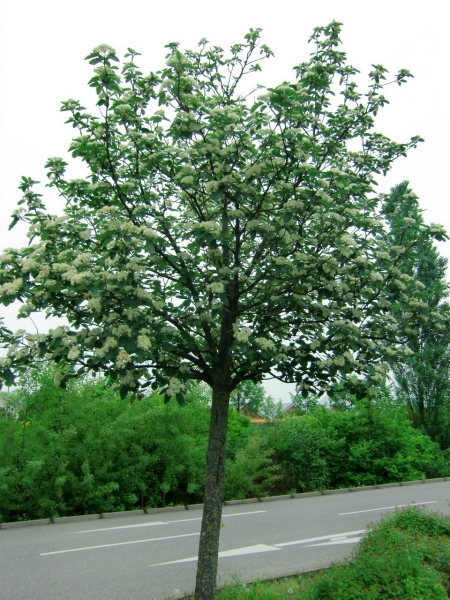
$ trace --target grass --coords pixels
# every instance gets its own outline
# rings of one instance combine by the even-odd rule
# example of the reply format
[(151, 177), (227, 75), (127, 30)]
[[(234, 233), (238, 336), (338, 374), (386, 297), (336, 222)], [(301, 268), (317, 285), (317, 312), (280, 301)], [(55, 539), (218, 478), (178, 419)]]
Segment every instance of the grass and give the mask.
[(306, 574), (270, 581), (257, 581), (252, 583), (227, 586), (217, 592), (216, 600), (319, 600), (447, 600), (450, 595), (450, 517), (437, 513), (432, 513), (423, 508), (409, 507), (386, 516), (378, 523), (369, 527), (368, 533), (355, 548), (350, 560), (314, 574)]

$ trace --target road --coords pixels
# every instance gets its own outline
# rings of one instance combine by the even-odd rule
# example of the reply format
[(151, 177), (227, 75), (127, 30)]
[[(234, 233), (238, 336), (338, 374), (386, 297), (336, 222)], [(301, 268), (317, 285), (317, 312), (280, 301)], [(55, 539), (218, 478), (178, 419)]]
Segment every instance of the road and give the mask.
[[(127, 516), (0, 530), (0, 600), (125, 600), (132, 598), (151, 600), (179, 596), (194, 589), (201, 509), (187, 511), (155, 513), (149, 515)], [(348, 556), (368, 525), (397, 506), (415, 503), (449, 514), (450, 482), (444, 481), (354, 492), (225, 506), (220, 546), (219, 583), (232, 580), (248, 581), (260, 577), (271, 577), (321, 567)]]

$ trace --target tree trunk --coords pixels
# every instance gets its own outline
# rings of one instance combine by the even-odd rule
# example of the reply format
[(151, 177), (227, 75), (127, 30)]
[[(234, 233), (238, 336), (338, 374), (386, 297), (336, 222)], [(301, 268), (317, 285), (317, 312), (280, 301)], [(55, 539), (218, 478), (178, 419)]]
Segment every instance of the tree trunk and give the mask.
[(226, 386), (214, 385), (213, 390), (207, 459), (207, 466), (206, 481), (198, 560), (195, 596), (196, 600), (213, 600), (215, 596), (217, 575), (219, 543), (219, 537), (221, 525), (222, 508), (224, 500), (225, 482), (226, 448), (229, 400), (230, 394)]

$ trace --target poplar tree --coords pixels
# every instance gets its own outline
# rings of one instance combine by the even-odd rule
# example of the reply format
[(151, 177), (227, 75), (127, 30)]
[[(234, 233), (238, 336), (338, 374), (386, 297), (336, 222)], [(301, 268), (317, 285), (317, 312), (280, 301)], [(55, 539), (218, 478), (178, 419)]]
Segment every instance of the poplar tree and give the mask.
[[(402, 311), (402, 318), (410, 320), (407, 331), (409, 339), (407, 346), (412, 353), (407, 357), (392, 362), (397, 399), (406, 405), (412, 424), (439, 444), (444, 449), (450, 445), (450, 320), (449, 285), (446, 280), (447, 260), (441, 256), (428, 234), (419, 205), (417, 195), (409, 188), (409, 182), (406, 181), (394, 187), (384, 201), (384, 212), (389, 223), (389, 242), (402, 245), (405, 249), (405, 259), (402, 265), (403, 272), (413, 277), (424, 286), (426, 303), (428, 308), (427, 314), (423, 314), (414, 319), (408, 308), (404, 308), (402, 301), (393, 303), (394, 314)], [(405, 219), (411, 223), (412, 227), (405, 227)]]
[[(377, 63), (370, 72), (367, 91), (357, 89), (356, 72), (339, 46), (340, 23), (314, 29), (310, 59), (295, 66), (292, 80), (253, 94), (246, 81), (273, 52), (260, 41), (260, 29), (252, 30), (227, 52), (203, 39), (196, 50), (180, 51), (178, 43), (169, 43), (166, 64), (161, 71), (144, 75), (136, 64), (138, 53), (130, 48), (121, 69), (113, 47), (98, 45), (87, 58), (95, 70), (89, 84), (97, 94), (97, 111), (91, 115), (73, 98), (61, 104), (77, 134), (70, 148), (73, 157), (82, 160), (88, 172), (82, 180), (66, 177), (67, 162), (58, 156), (47, 160), (48, 185), (58, 190), (64, 205), (62, 216), (49, 215), (33, 178), (22, 178), (23, 198), (13, 220), (29, 224), (30, 245), (21, 250), (9, 249), (1, 256), (0, 299), (5, 305), (20, 300), (22, 317), (40, 310), (67, 323), (40, 335), (4, 333), (9, 355), (1, 360), (1, 374), (10, 384), (16, 372), (38, 358), (58, 362), (57, 384), (90, 370), (103, 370), (118, 383), (122, 396), (144, 393), (148, 385), (181, 402), (188, 380), (204, 381), (212, 390), (207, 472), (196, 584), (196, 600), (213, 599), (215, 591), (225, 472), (229, 395), (244, 381), (261, 381), (268, 375), (296, 384), (303, 394), (323, 391), (342, 376), (355, 373), (354, 382), (370, 395), (373, 384), (388, 370), (386, 359), (406, 353), (403, 321), (392, 316), (390, 297), (398, 291), (414, 316), (428, 310), (413, 277), (397, 271), (403, 255), (399, 245), (385, 243), (385, 223), (373, 180), (420, 141), (418, 135), (405, 143), (396, 143), (374, 130), (374, 118), (387, 101), (383, 91), (388, 71)], [(403, 69), (391, 80), (399, 85), (412, 75)]]

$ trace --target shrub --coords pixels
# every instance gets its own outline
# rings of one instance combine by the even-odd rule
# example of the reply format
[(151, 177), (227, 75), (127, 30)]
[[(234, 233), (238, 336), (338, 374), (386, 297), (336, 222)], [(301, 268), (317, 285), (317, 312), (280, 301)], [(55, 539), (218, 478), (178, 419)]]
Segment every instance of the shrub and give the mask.
[(400, 599), (409, 600), (444, 600), (448, 598), (447, 590), (449, 585), (450, 567), (450, 518), (417, 508), (409, 508), (385, 517), (379, 524), (373, 526), (354, 551), (353, 561), (335, 567), (321, 574), (304, 598), (313, 599), (342, 600), (353, 600), (357, 598), (364, 598), (368, 600)]
[(267, 446), (267, 440), (257, 431), (250, 436), (246, 446), (237, 450), (234, 461), (227, 461), (226, 489), (225, 494), (225, 499), (239, 499), (264, 496), (269, 492), (275, 482), (279, 477), (278, 473), (279, 469), (279, 465), (274, 465), (272, 459), (273, 449)]
[(390, 406), (377, 407), (369, 403), (361, 402), (350, 410), (332, 412), (322, 406), (317, 406), (309, 413), (297, 413), (276, 423), (265, 432), (274, 451), (274, 461), (282, 466), (282, 480), (277, 484), (280, 492), (295, 489), (299, 492), (319, 490), (326, 488), (343, 488), (420, 479), (424, 476), (429, 477), (447, 476), (450, 472), (449, 462), (437, 444), (411, 426), (403, 410)]

